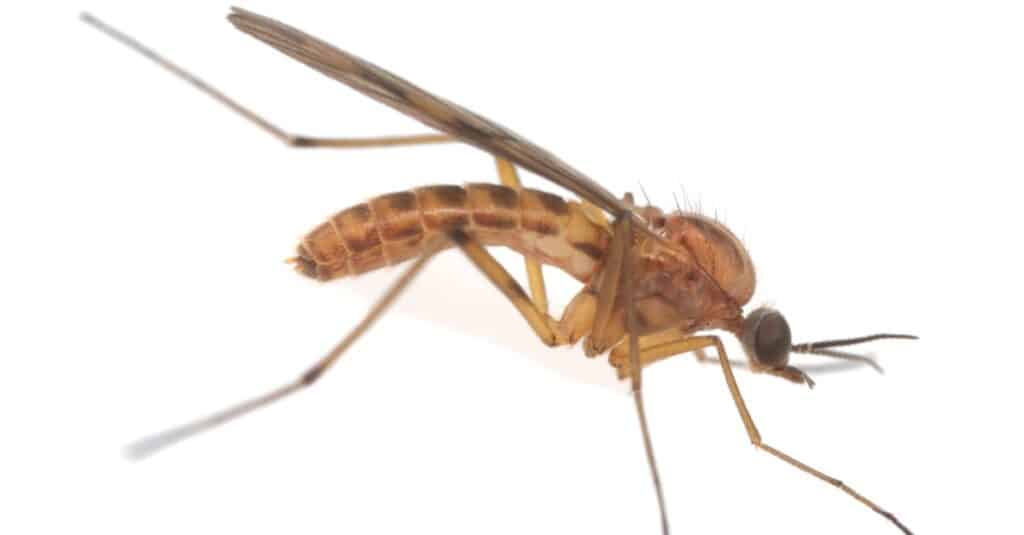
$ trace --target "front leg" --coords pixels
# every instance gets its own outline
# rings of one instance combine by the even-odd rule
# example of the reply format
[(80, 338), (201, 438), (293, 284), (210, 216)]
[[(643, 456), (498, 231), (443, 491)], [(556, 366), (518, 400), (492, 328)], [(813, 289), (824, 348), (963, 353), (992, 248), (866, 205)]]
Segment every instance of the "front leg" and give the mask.
[(762, 438), (741, 395), (728, 358), (721, 340), (714, 336), (696, 337), (715, 347), (730, 392), (750, 440), (754, 446), (793, 466), (798, 469), (835, 487), (847, 494), (891, 522), (906, 535), (912, 535), (911, 531), (905, 526), (892, 514), (857, 492), (842, 481), (820, 471), (763, 442)]
[[(645, 367), (655, 362), (666, 359), (672, 356), (693, 352), (702, 355), (705, 348), (711, 347), (713, 345), (702, 337), (695, 337), (690, 333), (675, 329), (669, 329), (651, 335), (639, 337), (639, 361), (641, 366)], [(630, 377), (632, 368), (630, 361), (628, 344), (624, 341), (614, 347), (609, 357), (609, 363), (615, 368), (619, 379)]]
[[(645, 367), (655, 362), (677, 355), (692, 352), (699, 363), (719, 365), (718, 357), (709, 356), (706, 350), (713, 345), (708, 343), (692, 344), (685, 342), (693, 336), (687, 332), (674, 329), (669, 329), (652, 335), (640, 337), (640, 362)], [(793, 383), (809, 385), (812, 389), (816, 384), (804, 371), (791, 366), (780, 369), (755, 370), (755, 373), (764, 373), (783, 378)], [(619, 379), (624, 379), (630, 375), (628, 347), (625, 343), (619, 343), (611, 352), (609, 362), (616, 369)], [(747, 362), (729, 359), (730, 367), (748, 370), (752, 369)]]

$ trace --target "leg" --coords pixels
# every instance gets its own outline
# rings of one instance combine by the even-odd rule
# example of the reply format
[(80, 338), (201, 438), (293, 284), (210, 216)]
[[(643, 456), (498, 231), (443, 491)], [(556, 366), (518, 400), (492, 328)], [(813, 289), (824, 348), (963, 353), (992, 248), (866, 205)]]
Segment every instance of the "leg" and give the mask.
[[(633, 299), (633, 283), (631, 255), (631, 247), (633, 239), (633, 213), (626, 213), (619, 216), (614, 226), (614, 233), (611, 247), (613, 252), (609, 256), (608, 262), (615, 261), (621, 264), (614, 269), (606, 264), (605, 270), (617, 275), (621, 270), (623, 281), (623, 290), (625, 294), (626, 318), (626, 332), (631, 370), (631, 390), (641, 430), (644, 447), (657, 499), (663, 535), (669, 535), (669, 527), (662, 487), (643, 402), (642, 389), (642, 367), (640, 363), (639, 341)], [(606, 286), (602, 285), (602, 293), (599, 297), (598, 312), (602, 310), (600, 303), (602, 299), (614, 302), (614, 291), (609, 298), (604, 292)], [(617, 256), (615, 252), (618, 243), (622, 254)]]
[(910, 535), (911, 533), (895, 516), (861, 495), (841, 481), (815, 469), (763, 442), (760, 434), (756, 427), (739, 390), (723, 345), (718, 337), (712, 336), (701, 336), (693, 339), (702, 339), (709, 345), (715, 346), (723, 372), (733, 399), (752, 443), (758, 448), (805, 472), (841, 490), (890, 521), (904, 533)]
[[(534, 258), (526, 256), (525, 261), (532, 300), (541, 312), (547, 313), (549, 308), (544, 278), (540, 263)], [(521, 190), (522, 186), (514, 165), (501, 158), (496, 158), (496, 162), (500, 180), (503, 185)], [(596, 223), (611, 231), (610, 225), (602, 210), (585, 199), (580, 202), (586, 216)], [(570, 343), (574, 343), (582, 334), (575, 336), (570, 336)]]
[[(532, 298), (534, 303), (539, 310), (546, 314), (549, 310), (545, 284), (540, 263), (533, 257), (525, 256), (526, 269)], [(514, 166), (509, 162), (500, 158), (496, 158), (497, 168), (501, 183), (506, 186), (519, 190), (522, 188), (519, 178)]]
[[(625, 342), (630, 364), (631, 390), (641, 430), (644, 447), (659, 507), (663, 535), (667, 535), (669, 530), (662, 488), (643, 403), (639, 337), (635, 335), (637, 330), (633, 298), (633, 283), (631, 259), (631, 244), (633, 236), (633, 217), (631, 213), (626, 213), (617, 218), (613, 226), (612, 238), (602, 271), (594, 286), (585, 288), (570, 305), (567, 315), (577, 309), (588, 309), (592, 320), (590, 332), (585, 341), (584, 348), (586, 356), (595, 356), (603, 352), (612, 344), (622, 339), (623, 333), (612, 333), (609, 324), (620, 290), (625, 297)], [(597, 290), (596, 296), (592, 288)]]
[(342, 340), (314, 365), (294, 381), (258, 397), (243, 402), (198, 420), (139, 440), (126, 447), (125, 453), (129, 458), (140, 459), (201, 432), (208, 430), (256, 410), (313, 384), (337, 361), (340, 356), (360, 338), (407, 287), (426, 264), (436, 253), (443, 249), (447, 239), (442, 238), (427, 246), (426, 252), (411, 265), (373, 306), (361, 322), (354, 327)]
[[(702, 348), (694, 351), (696, 359), (699, 363), (708, 364), (719, 365), (717, 357), (711, 357), (707, 355), (706, 348)], [(749, 369), (749, 365), (745, 361), (730, 360), (730, 367), (742, 369)]]
[(286, 132), (259, 115), (238, 103), (201, 79), (163, 57), (134, 39), (99, 20), (87, 13), (82, 13), (81, 19), (116, 40), (148, 58), (181, 79), (191, 84), (196, 88), (288, 145), (295, 147), (322, 147), (345, 148), (384, 147), (450, 142), (455, 139), (443, 134), (422, 134), (418, 135), (358, 138), (319, 138), (293, 135)]
[(531, 300), (507, 270), (482, 246), (461, 230), (451, 231), (451, 239), (456, 243), (469, 259), (514, 305), (543, 343), (550, 346), (563, 345), (569, 343), (569, 338), (563, 327), (565, 320), (560, 324), (544, 311), (539, 308), (535, 302)]
[[(592, 357), (602, 353), (621, 339), (621, 333), (615, 334), (610, 333), (609, 326), (620, 285), (627, 281), (631, 287), (632, 281), (623, 276), (623, 268), (628, 265), (628, 252), (631, 228), (631, 217), (620, 217), (616, 222), (603, 269), (594, 283), (597, 289), (596, 308), (591, 332), (584, 342), (584, 351), (587, 356)], [(627, 304), (627, 312), (632, 311), (632, 302)], [(630, 288), (626, 288), (626, 294), (630, 294)]]
[[(641, 365), (645, 367), (657, 361), (673, 356), (693, 351), (698, 362), (706, 364), (718, 364), (718, 359), (707, 356), (706, 350), (711, 344), (706, 342), (694, 343), (690, 342), (695, 338), (690, 334), (675, 330), (667, 330), (655, 334), (641, 337), (639, 341), (640, 361)], [(609, 360), (610, 364), (617, 369), (618, 378), (623, 379), (630, 375), (631, 366), (628, 357), (628, 344), (621, 343), (612, 350)], [(792, 382), (814, 386), (814, 382), (802, 371), (794, 367), (787, 367), (779, 370), (772, 369), (760, 370), (759, 373), (764, 373), (784, 378)], [(731, 367), (743, 369), (751, 369), (746, 362), (731, 360), (728, 361)]]
[[(892, 522), (906, 534), (911, 532), (897, 520), (894, 515), (884, 510), (840, 481), (827, 475), (764, 443), (743, 400), (731, 369), (732, 361), (728, 359), (720, 339), (713, 336), (697, 336), (689, 337), (681, 333), (664, 332), (641, 338), (639, 360), (643, 366), (676, 355), (694, 351), (700, 361), (706, 358), (704, 350), (713, 346), (716, 350), (731, 393), (751, 441), (757, 447), (799, 469), (840, 489)], [(612, 351), (611, 363), (618, 368), (620, 378), (624, 378), (626, 373), (630, 373), (630, 369), (624, 367), (629, 364), (625, 357), (625, 345), (621, 344)]]
[[(639, 363), (643, 368), (653, 363), (673, 356), (691, 352), (695, 352), (702, 355), (705, 348), (710, 347), (710, 343), (703, 339), (678, 330), (667, 330), (651, 335), (639, 337), (638, 347), (639, 353)], [(623, 341), (614, 347), (609, 357), (609, 363), (616, 368), (618, 377), (624, 379), (631, 376), (633, 370), (629, 354), (629, 345)]]
[[(596, 296), (585, 287), (567, 307), (560, 324), (569, 344), (573, 344), (592, 330), (596, 301)], [(525, 257), (525, 263), (532, 300), (540, 312), (547, 314), (549, 307), (541, 264), (535, 258)], [(501, 183), (506, 186), (519, 190), (523, 187), (513, 164), (501, 158), (496, 158), (496, 163)], [(587, 218), (611, 232), (611, 227), (603, 211), (589, 201), (583, 199), (579, 201)]]
[(441, 237), (427, 246), (425, 253), (412, 264), (374, 305), (361, 322), (354, 328), (330, 351), (296, 380), (260, 396), (243, 402), (198, 420), (142, 439), (131, 444), (124, 451), (129, 458), (140, 459), (183, 440), (249, 413), (312, 385), (360, 338), (407, 287), (433, 256), (443, 249), (449, 239), (454, 240), (472, 261), (513, 303), (542, 340), (549, 345), (565, 343), (565, 338), (559, 335), (556, 322), (545, 314), (540, 313), (515, 281), (482, 246), (468, 238), (464, 233), (455, 232), (450, 236)]

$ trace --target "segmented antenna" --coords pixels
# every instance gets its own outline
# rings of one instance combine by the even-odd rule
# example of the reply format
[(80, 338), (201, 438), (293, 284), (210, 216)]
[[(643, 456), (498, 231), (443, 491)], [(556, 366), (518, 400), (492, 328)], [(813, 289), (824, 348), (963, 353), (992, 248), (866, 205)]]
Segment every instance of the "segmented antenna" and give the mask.
[(884, 369), (870, 356), (835, 350), (830, 348), (847, 346), (860, 344), (883, 339), (904, 339), (917, 340), (918, 336), (903, 334), (875, 334), (871, 335), (853, 338), (830, 340), (791, 345), (791, 351), (795, 353), (811, 354), (862, 363), (871, 367), (880, 374), (884, 374)]

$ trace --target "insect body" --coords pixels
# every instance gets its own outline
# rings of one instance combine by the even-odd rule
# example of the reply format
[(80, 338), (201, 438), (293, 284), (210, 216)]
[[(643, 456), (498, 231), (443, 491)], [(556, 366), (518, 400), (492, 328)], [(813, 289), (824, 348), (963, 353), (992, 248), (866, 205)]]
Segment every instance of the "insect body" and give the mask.
[[(457, 229), (484, 246), (506, 246), (525, 256), (559, 268), (587, 286), (568, 306), (562, 320), (551, 325), (555, 338), (544, 340), (550, 344), (571, 344), (591, 331), (595, 312), (596, 288), (612, 236), (606, 221), (594, 221), (581, 204), (542, 191), (489, 184), (469, 184), (465, 186), (439, 185), (383, 195), (339, 212), (308, 234), (298, 246), (298, 256), (292, 260), (299, 272), (322, 281), (357, 275), (424, 255), (428, 243)], [(666, 330), (683, 333), (703, 328), (718, 328), (738, 332), (742, 329), (742, 306), (748, 302), (754, 291), (754, 269), (749, 257), (737, 238), (721, 224), (697, 214), (674, 213), (666, 217), (659, 209), (646, 207), (646, 218), (651, 230), (660, 240), (636, 231), (632, 251), (634, 302), (639, 336)], [(587, 355), (596, 356), (626, 337), (625, 299), (620, 300), (601, 339), (589, 340)], [(622, 344), (611, 361), (623, 379), (628, 375), (627, 346)]]
[[(743, 313), (755, 289), (755, 270), (746, 249), (722, 223), (683, 210), (667, 214), (653, 207), (636, 207), (628, 194), (621, 199), (550, 153), (509, 130), (451, 102), (439, 98), (381, 68), (273, 19), (235, 8), (228, 18), (237, 28), (305, 64), (444, 133), (375, 139), (314, 138), (290, 135), (132, 39), (86, 14), (82, 19), (152, 59), (291, 146), (312, 147), (392, 146), (457, 140), (477, 147), (496, 157), (502, 185), (431, 186), (380, 196), (342, 211), (309, 233), (300, 243), (294, 265), (303, 274), (324, 281), (363, 273), (409, 260), (409, 267), (345, 338), (293, 382), (198, 421), (144, 439), (129, 447), (130, 455), (140, 457), (273, 402), (315, 383), (391, 304), (435, 253), (456, 246), (505, 295), (546, 345), (569, 345), (582, 339), (584, 352), (592, 357), (610, 350), (610, 361), (622, 378), (629, 378), (661, 515), (663, 533), (668, 533), (667, 515), (643, 406), (642, 367), (670, 356), (713, 349), (749, 439), (757, 448), (853, 497), (906, 533), (911, 533), (897, 518), (840, 481), (766, 444), (754, 423), (734, 377), (733, 366), (719, 337), (699, 332), (715, 328), (735, 335), (744, 346), (750, 370), (813, 386), (811, 378), (788, 362), (790, 353), (808, 353), (865, 362), (869, 359), (833, 349), (884, 338), (915, 338), (908, 335), (887, 334), (793, 345), (789, 326), (780, 312), (766, 307)], [(584, 284), (558, 321), (549, 315), (540, 263), (560, 268)], [(531, 288), (528, 295), (484, 247), (504, 245), (524, 255)], [(555, 195), (521, 187), (513, 165), (524, 167), (580, 196), (578, 201), (567, 201)]]

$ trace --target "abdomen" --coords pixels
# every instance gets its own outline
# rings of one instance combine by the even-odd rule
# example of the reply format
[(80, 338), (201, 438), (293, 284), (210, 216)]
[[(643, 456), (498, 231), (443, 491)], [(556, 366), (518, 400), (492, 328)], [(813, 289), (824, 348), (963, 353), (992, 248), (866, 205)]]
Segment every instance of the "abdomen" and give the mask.
[(464, 186), (438, 185), (382, 195), (338, 213), (305, 236), (298, 248), (297, 269), (306, 275), (321, 280), (357, 275), (419, 256), (432, 237), (451, 229), (461, 229), (483, 244), (505, 246), (563, 270), (582, 282), (587, 282), (600, 267), (610, 238), (607, 231), (586, 216), (579, 204), (542, 191), (527, 189), (518, 190), (494, 184), (469, 184)]

